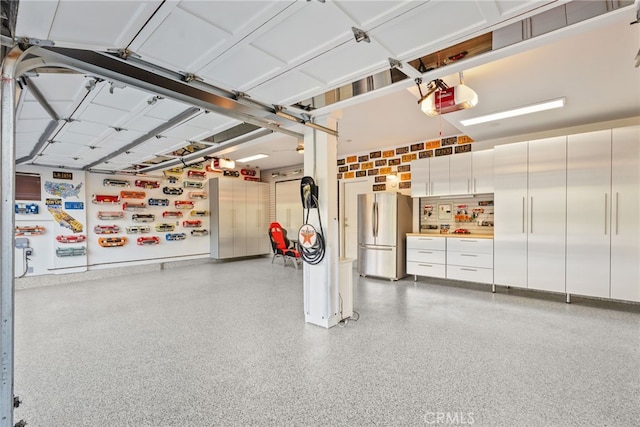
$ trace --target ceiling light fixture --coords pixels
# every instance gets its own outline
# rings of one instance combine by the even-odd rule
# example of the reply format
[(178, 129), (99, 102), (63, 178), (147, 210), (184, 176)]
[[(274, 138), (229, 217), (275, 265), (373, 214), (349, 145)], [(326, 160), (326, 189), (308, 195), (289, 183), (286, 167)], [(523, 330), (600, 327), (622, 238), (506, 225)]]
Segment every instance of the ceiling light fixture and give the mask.
[(566, 98), (561, 98), (514, 109), (469, 119), (459, 121), (463, 126), (467, 126), (499, 120), (542, 111), (563, 107), (566, 103)]
[(239, 159), (236, 160), (236, 162), (240, 163), (244, 163), (269, 157), (269, 155), (261, 153), (257, 154)]
[(299, 143), (296, 148), (296, 152), (299, 154), (304, 154), (304, 145), (303, 143)]

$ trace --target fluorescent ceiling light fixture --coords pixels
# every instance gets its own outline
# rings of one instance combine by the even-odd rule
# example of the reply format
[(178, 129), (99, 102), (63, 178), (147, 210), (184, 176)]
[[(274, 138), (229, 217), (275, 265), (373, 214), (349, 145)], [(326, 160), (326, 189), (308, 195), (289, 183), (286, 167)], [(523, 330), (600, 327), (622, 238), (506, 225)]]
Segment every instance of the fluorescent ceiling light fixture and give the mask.
[(235, 162), (244, 163), (265, 158), (269, 157), (269, 155), (260, 153), (254, 155), (239, 159), (235, 160), (237, 161)]
[(563, 97), (558, 99), (535, 104), (501, 112), (491, 114), (470, 119), (462, 120), (459, 122), (464, 126), (469, 126), (477, 124), (484, 123), (527, 114), (548, 110), (563, 107), (566, 102), (566, 98)]

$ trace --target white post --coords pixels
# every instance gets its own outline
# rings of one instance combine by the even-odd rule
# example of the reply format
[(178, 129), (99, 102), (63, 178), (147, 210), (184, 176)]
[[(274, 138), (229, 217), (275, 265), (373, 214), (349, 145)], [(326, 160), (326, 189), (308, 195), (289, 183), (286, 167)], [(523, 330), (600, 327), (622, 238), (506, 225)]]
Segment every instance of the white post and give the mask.
[[(337, 138), (324, 132), (313, 129), (305, 133), (304, 170), (305, 175), (313, 178), (318, 188), (319, 209), (310, 209), (308, 223), (314, 226), (318, 232), (323, 234), (325, 242), (325, 252), (324, 259), (316, 265), (304, 264), (303, 274), (304, 280), (304, 303), (305, 321), (322, 327), (329, 328), (336, 325), (339, 320), (339, 262), (338, 192), (337, 169)], [(336, 130), (336, 118), (327, 118), (324, 126)], [(318, 213), (321, 217), (323, 229), (319, 228)], [(305, 209), (305, 220), (308, 213)]]
[(0, 358), (1, 362), (0, 397), (0, 427), (13, 427), (14, 349), (14, 226), (15, 168), (15, 70), (22, 53), (21, 49), (15, 48), (4, 57), (2, 67), (0, 121), (1, 134), (0, 141), (0, 157), (2, 185), (0, 187), (1, 203), (0, 216), (1, 256), (0, 267)]

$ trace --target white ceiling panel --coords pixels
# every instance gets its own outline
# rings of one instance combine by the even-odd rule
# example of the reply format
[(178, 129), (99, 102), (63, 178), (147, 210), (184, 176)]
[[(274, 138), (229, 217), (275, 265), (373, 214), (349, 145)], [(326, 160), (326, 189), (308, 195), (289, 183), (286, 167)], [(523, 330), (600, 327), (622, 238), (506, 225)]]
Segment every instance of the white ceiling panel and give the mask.
[(99, 149), (92, 150), (85, 145), (65, 143), (49, 143), (42, 152), (42, 154), (47, 156), (51, 155), (75, 157), (85, 154), (89, 151), (95, 151)]
[(432, 1), (414, 9), (409, 13), (393, 21), (393, 25), (384, 25), (368, 33), (372, 39), (371, 43), (380, 43), (392, 53), (394, 58), (403, 60), (414, 59), (424, 54), (433, 52), (452, 44), (458, 43), (463, 36), (485, 26), (485, 17), (476, 2), (438, 1)]
[(49, 119), (40, 119), (38, 120), (18, 120), (15, 128), (16, 136), (23, 134), (36, 134), (39, 136), (35, 139), (37, 140), (44, 131), (49, 124), (51, 120)]
[(353, 39), (353, 34), (351, 29), (354, 24), (341, 10), (331, 3), (309, 2), (288, 19), (267, 30), (250, 43), (266, 53), (288, 64), (300, 61), (305, 58), (309, 58), (329, 49), (340, 43)]
[(542, 6), (546, 4), (551, 3), (551, 1), (525, 0), (494, 0), (495, 5), (502, 15), (520, 13)]
[[(30, 77), (30, 81), (34, 83), (37, 88), (42, 94), (47, 101), (52, 102), (60, 101), (67, 102), (78, 99), (86, 93), (86, 84), (89, 80), (83, 74), (69, 73), (41, 73), (34, 77)], [(28, 99), (35, 99), (30, 93)]]
[(103, 86), (95, 97), (91, 102), (96, 105), (117, 109), (124, 111), (132, 111), (140, 108), (141, 105), (147, 106), (147, 100), (153, 96), (140, 90), (129, 87), (120, 88), (114, 87), (112, 91), (109, 86)]
[(126, 119), (129, 113), (128, 111), (124, 110), (106, 107), (94, 104), (89, 104), (76, 118), (81, 121), (86, 121), (95, 123), (108, 125), (108, 126), (117, 124)]
[(155, 155), (162, 154), (173, 151), (188, 144), (184, 140), (184, 139), (172, 137), (163, 137), (161, 138), (155, 138), (148, 141), (136, 147), (132, 151), (139, 153), (146, 153), (150, 155)]
[(20, 37), (25, 36), (44, 40), (48, 39), (51, 26), (54, 19), (58, 4), (56, 1), (21, 1), (19, 4), (19, 11), (16, 23), (16, 35)]
[(164, 120), (146, 116), (138, 116), (129, 119), (120, 126), (128, 130), (132, 130), (146, 133), (147, 132), (167, 122)]
[(285, 104), (298, 101), (321, 91), (325, 85), (320, 81), (312, 77), (297, 71), (290, 71), (271, 80), (259, 86), (252, 89), (251, 94), (258, 99), (270, 100), (275, 104)]
[(112, 131), (109, 127), (103, 124), (100, 124), (87, 121), (75, 121), (66, 126), (69, 126), (69, 131), (72, 132), (85, 135), (94, 137), (98, 137), (102, 136), (107, 132)]
[(190, 106), (181, 102), (170, 99), (159, 99), (151, 108), (150, 108), (145, 112), (145, 116), (158, 119), (164, 121), (170, 120), (179, 114), (187, 110)]
[(129, 129), (126, 129), (119, 132), (113, 131), (113, 133), (109, 135), (109, 140), (111, 141), (123, 143), (128, 143), (132, 142), (138, 138), (139, 138), (146, 133)]
[(228, 88), (233, 88), (241, 91), (246, 90), (253, 85), (265, 80), (269, 77), (275, 75), (282, 70), (285, 64), (281, 61), (273, 57), (250, 45), (245, 45), (231, 51), (227, 54), (222, 56), (201, 70), (198, 74), (206, 81), (212, 84)]
[(227, 32), (178, 7), (174, 9), (147, 39), (143, 41), (137, 51), (144, 59), (164, 66), (177, 71), (192, 72), (208, 62), (215, 51), (221, 48), (224, 43), (230, 36)]
[(124, 48), (129, 44), (140, 28), (153, 14), (162, 1), (59, 1), (55, 16), (48, 38), (53, 41), (59, 46), (64, 45), (89, 47), (99, 50), (104, 50), (108, 48)]
[(43, 119), (51, 119), (51, 117), (41, 105), (38, 101), (24, 101), (19, 107), (17, 113), (17, 120)]
[(340, 0), (333, 2), (341, 9), (350, 16), (358, 28), (366, 30), (379, 23), (394, 17), (403, 12), (424, 2), (412, 1), (401, 1), (397, 0), (383, 1), (348, 1)]
[[(54, 140), (59, 141), (63, 141), (66, 143), (85, 145), (91, 145), (95, 143), (99, 138), (96, 136), (92, 136), (72, 131), (68, 126), (65, 126), (57, 135), (56, 133)], [(103, 136), (107, 135), (106, 131)]]
[(243, 34), (267, 21), (284, 9), (295, 2), (295, 0), (283, 1), (250, 1), (224, 0), (222, 1), (182, 1), (179, 7), (207, 21), (230, 34), (238, 35)]
[(323, 82), (329, 86), (334, 87), (342, 82), (350, 82), (363, 75), (370, 75), (376, 72), (389, 68), (389, 61), (390, 53), (378, 44), (372, 43), (357, 43), (353, 42), (341, 46), (319, 57), (309, 61), (299, 68), (299, 70)]
[(240, 121), (224, 116), (214, 113), (209, 112), (201, 114), (189, 120), (188, 124), (191, 126), (206, 130), (209, 130), (212, 134), (218, 131), (230, 128), (240, 123)]

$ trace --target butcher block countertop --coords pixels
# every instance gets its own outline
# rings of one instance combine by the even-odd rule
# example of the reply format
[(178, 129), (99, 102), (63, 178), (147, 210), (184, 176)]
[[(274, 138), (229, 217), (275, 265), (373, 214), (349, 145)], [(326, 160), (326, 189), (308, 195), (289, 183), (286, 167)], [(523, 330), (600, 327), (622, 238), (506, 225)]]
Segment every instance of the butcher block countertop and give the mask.
[(457, 234), (451, 233), (447, 234), (433, 233), (407, 233), (406, 236), (417, 237), (437, 237), (460, 238), (484, 239), (493, 239), (493, 234), (473, 234), (475, 233), (467, 234)]

